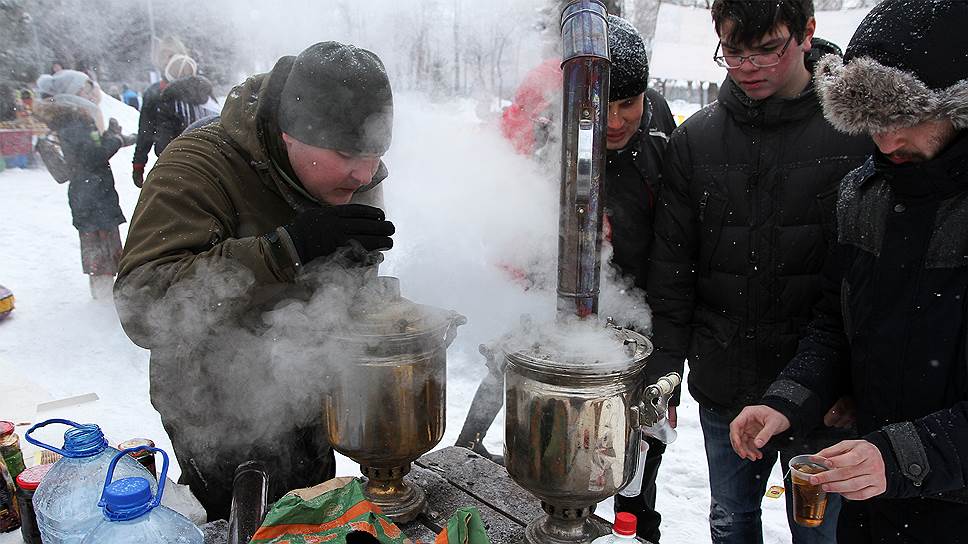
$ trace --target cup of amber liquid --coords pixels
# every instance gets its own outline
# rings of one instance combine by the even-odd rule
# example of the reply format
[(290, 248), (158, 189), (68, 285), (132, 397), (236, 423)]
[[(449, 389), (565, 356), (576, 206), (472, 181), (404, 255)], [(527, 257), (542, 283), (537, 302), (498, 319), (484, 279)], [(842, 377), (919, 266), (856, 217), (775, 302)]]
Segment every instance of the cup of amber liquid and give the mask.
[(789, 463), (795, 521), (800, 525), (806, 527), (817, 527), (822, 524), (827, 504), (827, 492), (823, 491), (820, 485), (810, 485), (810, 476), (829, 470), (826, 459), (815, 455), (799, 455), (791, 459)]

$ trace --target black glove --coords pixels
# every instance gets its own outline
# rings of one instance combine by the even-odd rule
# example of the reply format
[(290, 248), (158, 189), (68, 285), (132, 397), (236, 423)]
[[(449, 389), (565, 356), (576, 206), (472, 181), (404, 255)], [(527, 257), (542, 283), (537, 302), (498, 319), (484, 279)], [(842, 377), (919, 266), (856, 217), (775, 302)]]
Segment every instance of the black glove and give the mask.
[(133, 169), (132, 177), (135, 187), (142, 188), (144, 181), (144, 168), (142, 165), (139, 169), (137, 166)]
[(390, 237), (395, 231), (394, 225), (386, 219), (382, 209), (360, 204), (343, 205), (314, 208), (301, 213), (290, 223), (284, 226), (290, 237), (302, 262), (307, 263), (319, 257), (330, 255), (338, 248), (355, 240), (368, 251), (386, 250), (392, 248), (393, 243)]

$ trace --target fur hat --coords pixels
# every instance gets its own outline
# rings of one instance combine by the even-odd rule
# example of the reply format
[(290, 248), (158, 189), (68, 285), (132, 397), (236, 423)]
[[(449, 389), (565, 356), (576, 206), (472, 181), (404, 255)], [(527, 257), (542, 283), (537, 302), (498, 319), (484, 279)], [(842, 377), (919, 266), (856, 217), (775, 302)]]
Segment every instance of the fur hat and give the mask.
[(643, 39), (633, 25), (623, 18), (613, 15), (608, 15), (608, 43), (611, 60), (609, 95), (609, 102), (627, 99), (638, 95), (646, 91), (648, 82), (649, 69), (645, 46)]
[(367, 50), (335, 42), (322, 42), (309, 47), (296, 57), (281, 93), (278, 112), (278, 127), (299, 141), (315, 147), (334, 149), (354, 154), (382, 155), (388, 150), (391, 141), (393, 104), (390, 84), (383, 64), (375, 54)]
[(816, 86), (821, 97), (826, 118), (839, 130), (850, 134), (875, 133), (897, 128), (911, 127), (926, 121), (947, 119), (952, 121), (956, 129), (968, 128), (968, 41), (962, 36), (968, 26), (968, 2), (956, 0), (886, 0), (873, 9), (858, 27), (842, 59), (834, 55), (824, 56), (815, 69)]

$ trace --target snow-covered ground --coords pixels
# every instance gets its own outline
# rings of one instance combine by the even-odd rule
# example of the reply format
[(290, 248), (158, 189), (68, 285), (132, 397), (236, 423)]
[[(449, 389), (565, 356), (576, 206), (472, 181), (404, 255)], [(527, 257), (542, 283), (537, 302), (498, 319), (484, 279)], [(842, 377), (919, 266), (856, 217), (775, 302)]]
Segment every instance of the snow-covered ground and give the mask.
[[(476, 386), (486, 369), (476, 347), (504, 332), (523, 313), (551, 313), (555, 303), (541, 293), (526, 293), (495, 266), (495, 262), (527, 259), (530, 252), (543, 256), (556, 229), (557, 195), (553, 178), (522, 157), (515, 156), (493, 128), (480, 125), (470, 104), (449, 103), (432, 105), (414, 95), (397, 97), (394, 143), (386, 160), (392, 174), (386, 184), (387, 215), (397, 225), (396, 247), (388, 253), (382, 272), (400, 277), (404, 295), (419, 302), (457, 310), (469, 318), (449, 351), (447, 431), (439, 447), (454, 444)], [(81, 273), (77, 234), (71, 224), (65, 186), (56, 184), (45, 170), (8, 170), (0, 174), (0, 282), (15, 293), (17, 306), (13, 316), (0, 324), (0, 419), (26, 423), (56, 417), (100, 424), (111, 442), (146, 436), (170, 451), (170, 443), (148, 398), (148, 352), (132, 344), (123, 333), (112, 303), (91, 300), (86, 277)], [(658, 507), (663, 514), (663, 543), (709, 541), (707, 475), (696, 403), (685, 394), (679, 412), (679, 439), (669, 449), (659, 476)], [(112, 161), (123, 210), (130, 219), (139, 194), (130, 180), (131, 147), (123, 149)], [(764, 535), (767, 543), (790, 542), (781, 500), (764, 499)], [(105, 97), (106, 117), (117, 117), (127, 132), (136, 128), (137, 112)], [(99, 400), (60, 409), (38, 412), (37, 403), (95, 392)], [(493, 451), (502, 450), (502, 414), (484, 443)], [(355, 475), (358, 469), (351, 460), (339, 459), (338, 474)], [(38, 434), (50, 443), (61, 445), (62, 427)], [(20, 542), (19, 532), (0, 535), (0, 544)], [(611, 519), (611, 501), (604, 502), (597, 512)], [(35, 448), (23, 442), (29, 465)], [(780, 483), (779, 469), (775, 469), (770, 483)]]

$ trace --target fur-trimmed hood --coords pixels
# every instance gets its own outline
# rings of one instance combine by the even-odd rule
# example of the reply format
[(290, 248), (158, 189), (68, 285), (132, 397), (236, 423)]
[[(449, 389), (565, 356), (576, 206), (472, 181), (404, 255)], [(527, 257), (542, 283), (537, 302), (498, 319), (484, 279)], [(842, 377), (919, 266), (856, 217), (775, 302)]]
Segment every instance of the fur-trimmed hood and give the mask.
[(837, 55), (828, 55), (818, 63), (815, 74), (815, 84), (821, 98), (825, 116), (836, 129), (849, 134), (875, 133), (897, 128), (911, 127), (925, 121), (950, 119), (957, 130), (968, 128), (968, 78), (943, 89), (931, 89), (912, 73), (884, 65), (869, 57), (856, 58), (846, 64)]
[(826, 56), (815, 67), (815, 82), (827, 119), (839, 130), (852, 134), (884, 132), (891, 129), (911, 127), (923, 122), (946, 119), (952, 121), (956, 129), (968, 128), (968, 44), (963, 35), (968, 25), (968, 2), (960, 0), (885, 0), (871, 11), (858, 27), (843, 57)]
[(82, 122), (93, 122), (99, 132), (103, 130), (103, 117), (97, 105), (84, 98), (75, 95), (61, 94), (39, 102), (35, 107), (34, 111), (38, 118), (45, 122), (51, 129), (56, 131), (73, 123)]

